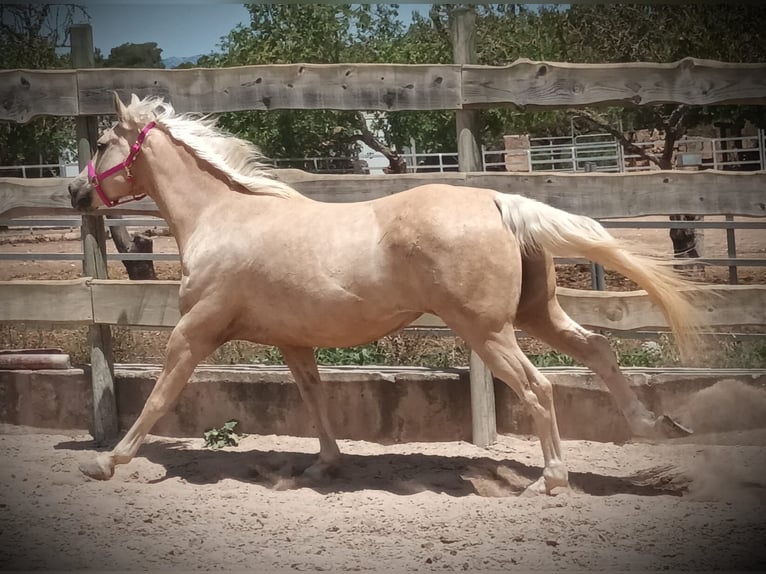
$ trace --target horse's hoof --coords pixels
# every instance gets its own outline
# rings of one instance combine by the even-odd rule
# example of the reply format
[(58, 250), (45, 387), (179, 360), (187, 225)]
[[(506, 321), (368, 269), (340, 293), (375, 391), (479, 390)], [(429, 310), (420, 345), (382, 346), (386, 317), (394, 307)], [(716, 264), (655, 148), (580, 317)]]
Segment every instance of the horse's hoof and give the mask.
[(680, 438), (692, 435), (694, 431), (682, 425), (667, 415), (662, 415), (657, 418), (656, 427), (655, 427), (659, 432), (660, 438)]
[(88, 462), (84, 462), (79, 465), (79, 470), (88, 477), (98, 480), (108, 480), (114, 475), (114, 464), (110, 457), (99, 456)]
[[(541, 495), (556, 495), (563, 489), (569, 490), (568, 473), (565, 467), (561, 466), (556, 466), (545, 470), (543, 476), (531, 484), (523, 491), (522, 496), (527, 497)], [(554, 489), (559, 489), (555, 493)]]
[(521, 496), (526, 497), (533, 497), (541, 495), (545, 495), (547, 492), (544, 477), (541, 477), (528, 486), (521, 494)]

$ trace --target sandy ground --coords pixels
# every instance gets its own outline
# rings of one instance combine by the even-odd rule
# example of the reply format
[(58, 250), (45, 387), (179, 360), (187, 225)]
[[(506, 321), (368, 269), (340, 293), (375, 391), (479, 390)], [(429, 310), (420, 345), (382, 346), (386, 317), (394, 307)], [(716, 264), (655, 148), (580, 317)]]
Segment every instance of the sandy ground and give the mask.
[(572, 489), (555, 496), (520, 496), (524, 486), (541, 473), (538, 440), (506, 436), (487, 450), (465, 443), (415, 443), (391, 446), (341, 440), (346, 462), (333, 477), (314, 482), (298, 475), (312, 460), (317, 448), (315, 439), (268, 436), (246, 436), (239, 446), (217, 451), (205, 450), (200, 439), (152, 438), (129, 465), (120, 467), (111, 482), (96, 482), (80, 475), (76, 464), (93, 456), (93, 445), (88, 434), (32, 434), (29, 429), (6, 427), (0, 437), (0, 569), (97, 569), (310, 570), (573, 570), (752, 569), (766, 566), (766, 465), (766, 430), (732, 431), (652, 444), (636, 442), (621, 445), (564, 440)]

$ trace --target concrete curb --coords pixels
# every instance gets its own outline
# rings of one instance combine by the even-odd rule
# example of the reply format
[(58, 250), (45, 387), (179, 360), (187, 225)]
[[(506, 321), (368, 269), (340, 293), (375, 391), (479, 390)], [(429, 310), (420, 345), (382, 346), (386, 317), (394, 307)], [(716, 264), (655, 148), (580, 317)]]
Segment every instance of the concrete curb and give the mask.
[[(319, 369), (328, 390), (334, 427), (339, 438), (374, 441), (378, 443), (471, 440), (469, 376), (467, 368), (443, 369), (383, 367), (334, 367)], [(200, 366), (173, 409), (153, 428), (153, 434), (172, 436), (201, 436), (203, 431), (234, 418), (240, 422), (239, 431), (250, 434), (316, 435), (286, 367), (254, 365)], [(82, 369), (28, 371), (0, 371), (0, 423), (52, 429), (90, 429), (92, 425), (92, 398), (89, 375)], [(621, 442), (630, 438), (625, 421), (615, 408), (610, 395), (598, 378), (585, 368), (542, 368), (553, 384), (559, 427), (563, 438)], [(653, 410), (676, 416), (682, 423), (692, 424), (683, 420), (683, 406), (693, 394), (725, 379), (766, 390), (766, 370), (720, 369), (629, 369), (624, 370), (640, 398)], [(160, 366), (119, 364), (115, 369), (117, 401), (121, 428), (126, 429), (137, 416), (160, 371)], [(533, 434), (531, 419), (505, 384), (495, 381), (498, 427), (500, 433)]]

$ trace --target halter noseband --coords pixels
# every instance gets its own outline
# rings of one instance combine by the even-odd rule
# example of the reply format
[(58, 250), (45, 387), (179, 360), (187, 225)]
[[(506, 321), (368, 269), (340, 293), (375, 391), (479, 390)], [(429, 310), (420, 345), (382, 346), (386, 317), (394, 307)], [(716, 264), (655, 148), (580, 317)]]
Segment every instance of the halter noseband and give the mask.
[(156, 122), (152, 121), (141, 130), (135, 143), (133, 144), (126, 160), (100, 173), (96, 173), (92, 160), (88, 161), (88, 176), (96, 192), (103, 203), (108, 207), (113, 207), (117, 205), (132, 201), (137, 201), (145, 197), (147, 194), (135, 195), (129, 197), (112, 200), (107, 197), (102, 189), (101, 182), (107, 178), (123, 170), (126, 171), (127, 181), (132, 183), (133, 176), (129, 168), (134, 162), (149, 131), (156, 126)]

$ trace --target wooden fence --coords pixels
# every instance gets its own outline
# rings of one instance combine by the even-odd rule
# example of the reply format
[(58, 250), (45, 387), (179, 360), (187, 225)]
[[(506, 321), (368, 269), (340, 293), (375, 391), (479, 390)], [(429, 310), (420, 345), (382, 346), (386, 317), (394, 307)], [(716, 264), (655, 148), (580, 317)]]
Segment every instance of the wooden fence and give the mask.
[(219, 69), (160, 70), (156, 69), (0, 70), (0, 119), (24, 123), (39, 115), (70, 116), (113, 114), (112, 90), (126, 98), (133, 92), (140, 96), (159, 95), (169, 98), (177, 110), (199, 112), (294, 109), (379, 110), (385, 111), (418, 110), (462, 110), (510, 106), (531, 110), (598, 105), (643, 105), (669, 103), (693, 105), (733, 104), (766, 104), (766, 63), (738, 64), (687, 58), (674, 63), (576, 64), (519, 60), (508, 66), (495, 67), (466, 64), (425, 65), (389, 64), (295, 64), (248, 66)]
[[(456, 110), (462, 171), (472, 171), (465, 159), (476, 134), (471, 134), (472, 110), (487, 107), (512, 106), (522, 109), (547, 109), (602, 104), (642, 105), (674, 102), (691, 105), (732, 104), (766, 104), (766, 64), (732, 64), (687, 58), (676, 63), (582, 64), (518, 61), (508, 66), (351, 64), (321, 65), (296, 64), (215, 69), (165, 70), (0, 70), (0, 119), (24, 123), (39, 115), (75, 116), (84, 122), (96, 114), (112, 114), (111, 91), (116, 90), (125, 98), (131, 94), (167, 96), (178, 111), (220, 112), (242, 110), (305, 109), (370, 110)], [(569, 211), (602, 218), (682, 214), (762, 217), (766, 215), (766, 173), (658, 172), (635, 174), (592, 174), (576, 175), (485, 173), (421, 174), (394, 176), (319, 176), (285, 169), (281, 177), (307, 195), (322, 201), (355, 201), (372, 199), (433, 181), (483, 187), (530, 196)], [(169, 327), (177, 320), (177, 285), (172, 282), (132, 283), (98, 278), (64, 282), (10, 282), (0, 285), (0, 321)], [(562, 299), (575, 318), (592, 327), (622, 330), (665, 327), (664, 320), (643, 293), (620, 293), (562, 290)], [(67, 179), (27, 180), (0, 178), (0, 218), (73, 213), (66, 191)], [(712, 287), (720, 296), (714, 307), (706, 308), (712, 326), (766, 326), (766, 286), (740, 287)], [(484, 444), (494, 439), (494, 412), (475, 408), (474, 441)], [(112, 214), (156, 214), (154, 203), (145, 201), (108, 212)], [(475, 381), (483, 405), (494, 404), (484, 374), (472, 374), (472, 400)], [(88, 218), (87, 238), (94, 237), (94, 221), (103, 228), (103, 221)], [(438, 321), (426, 316), (418, 325), (439, 325)], [(109, 353), (105, 342), (92, 357)], [(471, 62), (469, 49), (458, 58), (462, 62)]]

